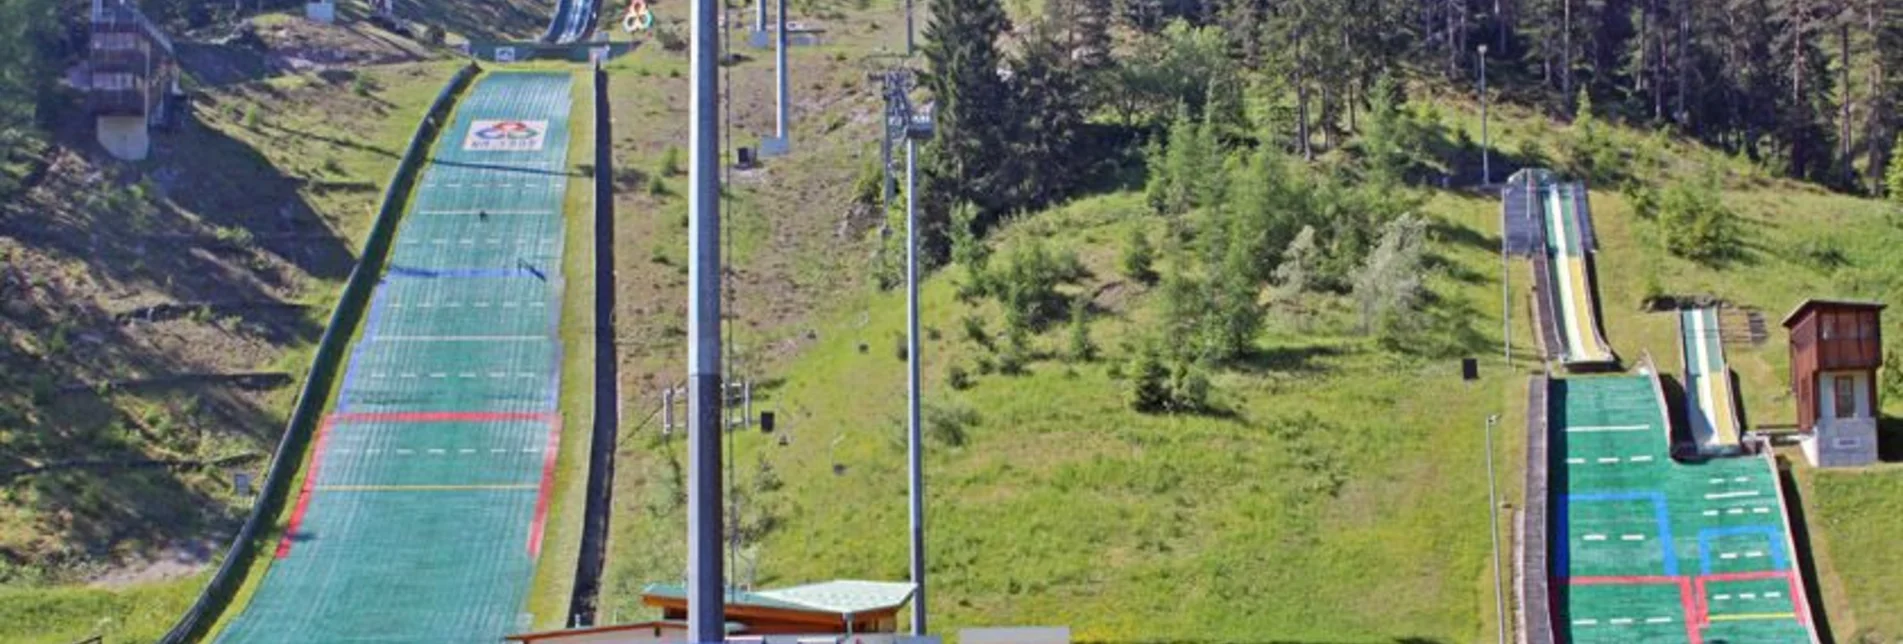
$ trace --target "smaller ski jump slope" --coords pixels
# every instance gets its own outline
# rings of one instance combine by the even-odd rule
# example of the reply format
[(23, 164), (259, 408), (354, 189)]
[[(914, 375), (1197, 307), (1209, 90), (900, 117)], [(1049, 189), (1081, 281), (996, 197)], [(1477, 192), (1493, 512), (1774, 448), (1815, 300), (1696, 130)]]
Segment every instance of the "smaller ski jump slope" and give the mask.
[(1546, 300), (1555, 304), (1551, 322), (1559, 326), (1558, 335), (1563, 347), (1560, 353), (1561, 362), (1568, 367), (1603, 365), (1614, 362), (1614, 356), (1599, 327), (1596, 296), (1589, 265), (1592, 249), (1586, 213), (1587, 188), (1581, 183), (1550, 182), (1538, 188), (1548, 256), (1549, 283), (1556, 292)]
[(1686, 414), (1692, 440), (1701, 452), (1707, 454), (1729, 454), (1739, 451), (1741, 433), (1737, 403), (1719, 331), (1718, 310), (1712, 307), (1680, 310), (1680, 339), (1682, 358), (1685, 366)]
[(1554, 630), (1569, 642), (1816, 643), (1798, 559), (1790, 534), (1777, 471), (1769, 456), (1712, 459), (1700, 462), (1679, 462), (1670, 457), (1663, 396), (1653, 375), (1551, 380), (1547, 397), (1553, 525), (1550, 544)]

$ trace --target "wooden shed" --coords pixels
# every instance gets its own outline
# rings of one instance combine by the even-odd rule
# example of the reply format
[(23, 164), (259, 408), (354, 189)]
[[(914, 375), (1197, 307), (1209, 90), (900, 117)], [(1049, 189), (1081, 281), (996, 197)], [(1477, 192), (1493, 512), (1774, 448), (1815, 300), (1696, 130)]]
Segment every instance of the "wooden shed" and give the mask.
[(1798, 424), (1807, 456), (1816, 467), (1865, 465), (1876, 460), (1877, 371), (1882, 365), (1880, 313), (1886, 306), (1878, 302), (1812, 299), (1802, 303), (1782, 321), (1789, 334), (1791, 390), (1798, 407)]

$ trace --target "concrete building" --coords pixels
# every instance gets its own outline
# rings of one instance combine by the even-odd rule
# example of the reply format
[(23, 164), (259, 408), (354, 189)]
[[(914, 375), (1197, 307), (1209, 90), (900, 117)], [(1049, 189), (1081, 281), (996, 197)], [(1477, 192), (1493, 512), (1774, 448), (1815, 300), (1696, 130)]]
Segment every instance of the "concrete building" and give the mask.
[(1886, 305), (1874, 302), (1827, 300), (1807, 300), (1785, 317), (1782, 323), (1789, 333), (1791, 389), (1797, 404), (1800, 445), (1808, 460), (1817, 468), (1867, 465), (1877, 461), (1878, 370), (1882, 365), (1880, 312)]

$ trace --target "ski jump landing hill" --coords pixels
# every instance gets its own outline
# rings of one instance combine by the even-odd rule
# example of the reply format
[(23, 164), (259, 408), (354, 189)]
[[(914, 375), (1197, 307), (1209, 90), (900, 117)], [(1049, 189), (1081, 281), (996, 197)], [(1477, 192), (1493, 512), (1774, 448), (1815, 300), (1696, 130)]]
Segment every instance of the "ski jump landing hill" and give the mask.
[[(1681, 311), (1681, 347), (1686, 366), (1689, 417), (1691, 449), (1675, 449), (1663, 386), (1649, 355), (1641, 358), (1636, 375), (1534, 378), (1529, 393), (1527, 470), (1521, 546), (1523, 633), (1527, 642), (1737, 642), (1818, 644), (1776, 464), (1768, 450), (1747, 450), (1738, 430), (1736, 402), (1719, 338), (1715, 308)], [(1507, 248), (1551, 260), (1537, 287), (1548, 305), (1546, 340), (1567, 367), (1612, 361), (1595, 324), (1585, 254), (1591, 247), (1583, 186), (1555, 183), (1548, 174), (1521, 172), (1506, 193)]]
[[(562, 426), (557, 406), (562, 348), (558, 332), (563, 290), (564, 207), (572, 80), (571, 73), (491, 72), (477, 75), (473, 67), (459, 74), (432, 110), (394, 180), (363, 258), (332, 321), (257, 510), (202, 598), (165, 641), (181, 642), (204, 636), (216, 642), (494, 641), (530, 626), (524, 604), (540, 552)], [(312, 427), (303, 479), (294, 491), (287, 486)], [(261, 579), (244, 580), (251, 553), (270, 559)], [(276, 543), (261, 542), (266, 528), (281, 515), (285, 528)], [(347, 352), (341, 378), (333, 391), (333, 365)], [(359, 337), (350, 338), (367, 303)]]
[(1593, 257), (1596, 247), (1587, 200), (1587, 188), (1583, 183), (1563, 182), (1546, 170), (1527, 169), (1510, 176), (1504, 196), (1502, 213), (1506, 252), (1532, 258), (1536, 301), (1534, 309), (1544, 353), (1572, 371), (1615, 368), (1617, 359), (1601, 333), (1594, 278)]

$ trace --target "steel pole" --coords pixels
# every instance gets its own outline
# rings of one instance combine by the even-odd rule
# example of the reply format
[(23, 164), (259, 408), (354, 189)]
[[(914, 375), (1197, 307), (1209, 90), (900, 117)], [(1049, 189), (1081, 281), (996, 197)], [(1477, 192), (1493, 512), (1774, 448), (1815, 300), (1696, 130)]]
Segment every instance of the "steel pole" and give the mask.
[(777, 119), (776, 136), (783, 146), (789, 144), (788, 137), (789, 75), (787, 60), (788, 37), (787, 32), (787, 0), (778, 0), (777, 6), (778, 12), (776, 20), (776, 56), (777, 77), (776, 84), (777, 94), (776, 115)]
[(1479, 48), (1479, 65), (1480, 69), (1479, 82), (1480, 101), (1482, 110), (1482, 136), (1483, 186), (1491, 184), (1490, 163), (1489, 114), (1489, 107), (1486, 89), (1486, 56), (1488, 49), (1483, 43)]
[(912, 633), (921, 636), (927, 634), (925, 549), (924, 530), (924, 497), (922, 467), (922, 438), (920, 418), (920, 370), (918, 306), (918, 230), (916, 212), (916, 180), (917, 142), (908, 137), (906, 144), (906, 173), (907, 313), (908, 426), (908, 465), (910, 496), (909, 502), (911, 557), (911, 574), (914, 587)]
[(905, 5), (906, 29), (906, 56), (911, 57), (915, 51), (913, 0), (906, 0)]
[(759, 32), (764, 31), (766, 27), (768, 15), (767, 4), (768, 0), (756, 0), (754, 32)]
[(1500, 556), (1497, 490), (1495, 483), (1493, 437), (1494, 428), (1498, 420), (1498, 415), (1489, 415), (1486, 424), (1486, 456), (1489, 496), (1489, 531), (1492, 542), (1492, 557), (1495, 595), (1496, 599), (1496, 629), (1499, 644), (1506, 644), (1505, 600), (1504, 596)]
[(691, 37), (689, 240), (688, 379), (689, 486), (688, 491), (688, 637), (694, 643), (713, 643), (725, 640), (722, 493), (720, 479), (722, 458), (720, 409), (722, 404), (719, 204), (720, 182), (718, 60), (721, 42), (717, 31), (721, 8), (716, 0), (692, 0)]

